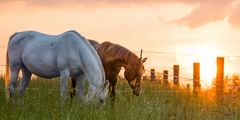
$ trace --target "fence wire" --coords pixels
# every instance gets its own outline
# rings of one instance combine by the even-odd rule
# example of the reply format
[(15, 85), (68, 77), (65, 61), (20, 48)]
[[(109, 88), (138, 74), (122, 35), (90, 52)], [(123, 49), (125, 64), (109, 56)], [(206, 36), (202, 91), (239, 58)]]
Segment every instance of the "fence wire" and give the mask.
[[(142, 54), (146, 53), (151, 54), (166, 55), (178, 56), (193, 57), (198, 57), (194, 54), (190, 54), (180, 53), (175, 52), (159, 51), (150, 51), (146, 50), (146, 51), (144, 50)], [(228, 60), (224, 60), (227, 62), (237, 62), (239, 61), (240, 63), (240, 56), (236, 56), (227, 55), (223, 56), (220, 57), (223, 57)], [(194, 79), (192, 78), (180, 76), (175, 76), (175, 77), (185, 81), (190, 81), (190, 82), (192, 81), (193, 83)], [(160, 72), (156, 72), (157, 76), (155, 76), (159, 79), (163, 79), (162, 78), (164, 74)], [(184, 66), (179, 69), (183, 70), (181, 69), (187, 69), (192, 67), (192, 65), (188, 65), (190, 66)], [(173, 71), (173, 67), (167, 67), (169, 68), (164, 67), (167, 68), (164, 70)], [(206, 81), (208, 80), (200, 80), (201, 83), (207, 85)], [(132, 51), (135, 53), (141, 53), (141, 51)], [(172, 77), (174, 76), (173, 74), (169, 74), (167, 75)], [(3, 67), (7, 65), (1, 64), (0, 66)], [(149, 69), (148, 71), (147, 69), (146, 72), (150, 73)], [(8, 47), (6, 46), (0, 46), (1, 47)], [(169, 81), (174, 81), (170, 79), (169, 79)], [(212, 78), (215, 79), (217, 78)]]

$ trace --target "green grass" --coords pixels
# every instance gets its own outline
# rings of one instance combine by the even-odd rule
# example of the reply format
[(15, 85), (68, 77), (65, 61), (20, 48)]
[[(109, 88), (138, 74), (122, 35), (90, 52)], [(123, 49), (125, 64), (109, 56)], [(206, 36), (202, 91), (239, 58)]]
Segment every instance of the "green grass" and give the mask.
[[(96, 104), (93, 103), (85, 104), (75, 99), (71, 100), (71, 99), (66, 100), (64, 105), (60, 104), (59, 79), (51, 80), (40, 79), (31, 81), (26, 92), (24, 100), (24, 104), (20, 104), (17, 100), (10, 104), (6, 104), (5, 94), (3, 89), (0, 89), (0, 119), (3, 120), (80, 120), (130, 120), (222, 120), (220, 119), (229, 120), (236, 120), (240, 119), (240, 100), (239, 93), (231, 93), (225, 95), (224, 99), (217, 101), (212, 97), (212, 91), (204, 91), (197, 96), (185, 90), (178, 89), (176, 93), (174, 89), (167, 89), (157, 82), (146, 82), (142, 83), (141, 94), (139, 97), (133, 96), (130, 88), (128, 84), (125, 80), (119, 80), (117, 87), (117, 95), (116, 102), (114, 107), (111, 106), (111, 101), (108, 99), (106, 103), (102, 108), (98, 108)], [(3, 80), (0, 80), (0, 88), (4, 88)], [(32, 88), (39, 88), (37, 89), (30, 89)]]

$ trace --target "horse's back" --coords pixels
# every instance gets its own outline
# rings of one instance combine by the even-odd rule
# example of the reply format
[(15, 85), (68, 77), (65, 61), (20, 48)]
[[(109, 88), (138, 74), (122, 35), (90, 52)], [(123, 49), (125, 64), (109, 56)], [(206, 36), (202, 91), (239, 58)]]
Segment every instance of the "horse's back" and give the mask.
[(22, 49), (26, 46), (32, 42), (36, 41), (39, 36), (44, 37), (48, 37), (51, 35), (46, 35), (46, 34), (34, 31), (25, 31), (21, 32), (18, 32), (11, 36), (9, 41), (8, 48), (9, 52), (10, 52), (17, 49), (20, 50)]
[(67, 47), (72, 48), (79, 42), (77, 39), (73, 39), (74, 35), (75, 35), (72, 31), (68, 31), (58, 35), (50, 35), (42, 33), (35, 31), (26, 31), (22, 32), (19, 32), (15, 34), (14, 35), (10, 41), (9, 40), (8, 51), (10, 52), (15, 50), (20, 51), (21, 54), (23, 51), (27, 51), (28, 49), (32, 50), (33, 49), (39, 49), (40, 52), (48, 51), (52, 50), (53, 51), (57, 49), (64, 49), (64, 47)]
[[(32, 31), (27, 31), (25, 32), (20, 32), (18, 33), (10, 40), (8, 49), (10, 61), (10, 63), (16, 63), (22, 65), (23, 65), (27, 68), (32, 72), (37, 75), (48, 78), (55, 77), (59, 76), (59, 66), (62, 67), (66, 67), (67, 63), (64, 63), (60, 61), (62, 61), (66, 62), (70, 55), (71, 56), (77, 56), (73, 59), (78, 58), (76, 52), (73, 51), (77, 48), (73, 46), (76, 45), (77, 40), (72, 38), (74, 37), (74, 32), (65, 32), (61, 34), (57, 35), (48, 35), (43, 33)], [(58, 64), (59, 60), (62, 64)]]
[(11, 36), (9, 41), (7, 50), (9, 59), (10, 60), (10, 64), (18, 64), (22, 63), (22, 55), (25, 48), (28, 44), (28, 43), (32, 41), (31, 38), (32, 40), (35, 36), (35, 32), (33, 31), (25, 31), (23, 32), (19, 32), (15, 33)]

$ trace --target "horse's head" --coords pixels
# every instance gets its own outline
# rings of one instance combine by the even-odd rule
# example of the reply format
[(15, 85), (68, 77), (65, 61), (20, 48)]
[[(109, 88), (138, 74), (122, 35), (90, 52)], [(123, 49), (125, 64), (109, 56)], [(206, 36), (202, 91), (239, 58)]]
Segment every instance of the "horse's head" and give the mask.
[(107, 98), (108, 94), (108, 88), (109, 84), (110, 84), (108, 80), (106, 80), (106, 82), (102, 85), (100, 89), (97, 93), (96, 96), (99, 100), (102, 105), (104, 103), (106, 98)]
[(139, 58), (135, 63), (137, 64), (133, 65), (129, 64), (125, 67), (125, 70), (124, 75), (133, 91), (133, 94), (137, 96), (139, 96), (140, 90), (140, 86), (142, 75), (143, 74), (145, 70), (144, 71), (144, 67), (143, 63), (147, 60), (147, 58), (141, 59), (143, 58)]

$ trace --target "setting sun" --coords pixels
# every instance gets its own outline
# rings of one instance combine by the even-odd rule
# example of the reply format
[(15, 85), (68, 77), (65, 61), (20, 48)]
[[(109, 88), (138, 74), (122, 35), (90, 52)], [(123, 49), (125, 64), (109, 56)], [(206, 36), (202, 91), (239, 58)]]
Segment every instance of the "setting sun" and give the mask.
[[(190, 62), (191, 63), (197, 62), (200, 63), (200, 76), (201, 84), (203, 88), (210, 88), (212, 84), (213, 79), (216, 77), (216, 58), (220, 53), (221, 55), (221, 51), (219, 51), (216, 47), (209, 45), (203, 45), (199, 46), (193, 45), (184, 45), (180, 47), (179, 48), (182, 53), (186, 53), (186, 56), (178, 56), (177, 59), (181, 65), (182, 63), (184, 67), (185, 66), (188, 66)], [(189, 71), (191, 71), (192, 67), (191, 66), (187, 68), (186, 72)], [(190, 72), (189, 74), (191, 74)]]
[(200, 66), (201, 82), (203, 88), (211, 88), (212, 82), (212, 81), (216, 76), (216, 64), (214, 60), (217, 58), (215, 57), (209, 59), (201, 58), (200, 59), (200, 64), (201, 62)]

